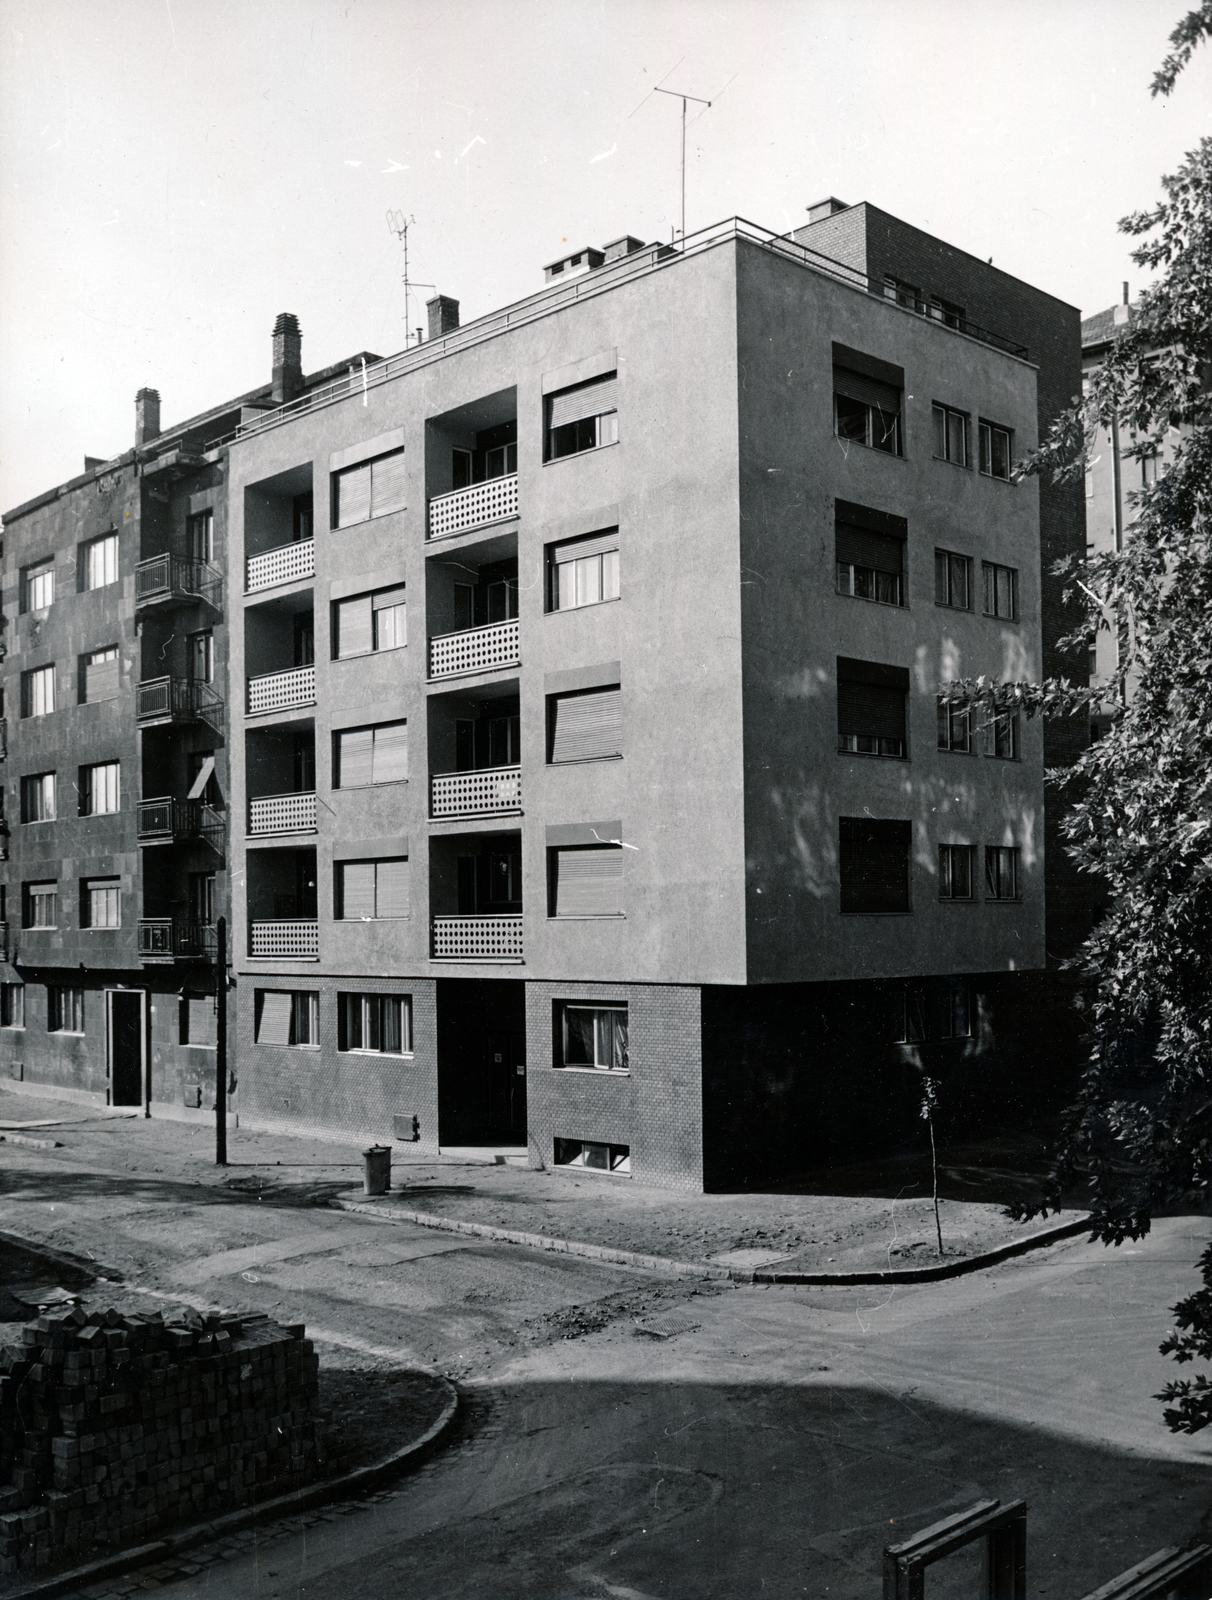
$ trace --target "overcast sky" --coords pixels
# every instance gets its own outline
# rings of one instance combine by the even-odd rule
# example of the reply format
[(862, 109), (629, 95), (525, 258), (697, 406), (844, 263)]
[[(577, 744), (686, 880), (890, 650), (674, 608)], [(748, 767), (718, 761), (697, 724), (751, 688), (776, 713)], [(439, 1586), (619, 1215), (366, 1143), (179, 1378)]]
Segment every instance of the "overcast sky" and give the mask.
[(389, 355), (407, 342), (400, 247), (386, 226), (388, 208), (412, 215), (411, 274), (460, 299), (464, 322), (541, 287), (541, 266), (567, 249), (629, 233), (666, 240), (679, 217), (679, 102), (650, 92), (658, 82), (714, 101), (694, 111), (687, 142), (687, 230), (736, 214), (779, 231), (803, 222), (807, 205), (827, 195), (872, 202), (1090, 312), (1118, 300), (1123, 278), (1141, 286), (1115, 222), (1158, 196), (1158, 178), (1212, 129), (1212, 51), (1201, 52), (1169, 101), (1151, 101), (1147, 85), (1185, 4), (1178, 0), (632, 0), (0, 0), (0, 155), (4, 224), (0, 234), (0, 507), (9, 507), (80, 472), (85, 454), (110, 458), (132, 445), (135, 390), (158, 387), (166, 426), (269, 379), (270, 329), (282, 309), (299, 315), (307, 371), (365, 349)]

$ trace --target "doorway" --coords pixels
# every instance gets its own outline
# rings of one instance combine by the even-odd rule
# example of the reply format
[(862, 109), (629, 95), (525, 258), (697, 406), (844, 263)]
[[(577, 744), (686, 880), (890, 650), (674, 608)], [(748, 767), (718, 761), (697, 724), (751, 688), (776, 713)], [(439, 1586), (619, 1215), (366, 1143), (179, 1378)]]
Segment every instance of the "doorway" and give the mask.
[(490, 979), (440, 979), (437, 984), (439, 1139), (444, 1146), (524, 1146), (527, 1137), (525, 991), (521, 981)]
[(144, 1102), (144, 991), (108, 990), (107, 994), (107, 1070), (111, 1104), (117, 1106), (141, 1106)]

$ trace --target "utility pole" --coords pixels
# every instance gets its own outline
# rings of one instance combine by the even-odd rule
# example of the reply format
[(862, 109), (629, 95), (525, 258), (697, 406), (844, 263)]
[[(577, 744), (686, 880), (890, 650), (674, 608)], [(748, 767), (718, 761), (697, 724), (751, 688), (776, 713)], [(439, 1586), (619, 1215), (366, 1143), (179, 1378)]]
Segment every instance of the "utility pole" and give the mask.
[(220, 916), (217, 922), (216, 981), (217, 1019), (216, 1028), (216, 1166), (227, 1166), (226, 1088), (227, 1078), (227, 918)]
[(681, 100), (681, 238), (685, 240), (685, 169), (686, 147), (686, 113), (688, 101), (694, 101), (709, 108), (713, 102), (691, 95), (656, 87), (655, 92), (665, 93)]

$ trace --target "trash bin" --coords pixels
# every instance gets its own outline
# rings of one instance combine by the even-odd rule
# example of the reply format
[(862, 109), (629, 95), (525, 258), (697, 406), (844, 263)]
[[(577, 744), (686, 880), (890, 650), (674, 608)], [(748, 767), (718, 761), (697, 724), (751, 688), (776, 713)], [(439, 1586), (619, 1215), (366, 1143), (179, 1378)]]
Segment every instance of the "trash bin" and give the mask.
[(364, 1169), (364, 1192), (368, 1195), (381, 1195), (390, 1189), (391, 1167), (391, 1147), (377, 1145), (363, 1151)]

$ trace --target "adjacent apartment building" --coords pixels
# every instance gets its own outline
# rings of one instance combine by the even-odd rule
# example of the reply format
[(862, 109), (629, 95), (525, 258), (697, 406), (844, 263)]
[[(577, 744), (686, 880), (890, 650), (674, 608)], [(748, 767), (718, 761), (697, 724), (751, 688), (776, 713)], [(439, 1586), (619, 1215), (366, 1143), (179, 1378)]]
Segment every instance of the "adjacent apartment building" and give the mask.
[[(1012, 467), (1081, 384), (1077, 310), (873, 208), (826, 201), (790, 236), (731, 220), (670, 248), (625, 237), (551, 262), (533, 297), (461, 326), (455, 300), (433, 299), (428, 341), (245, 415), (210, 455), (222, 478), (225, 737), (193, 741), (214, 751), (223, 816), (238, 1026), (229, 1103), (243, 1123), (501, 1152), (526, 1148), (531, 1162), (686, 1189), (748, 1183), (904, 1138), (929, 1072), (958, 1112), (1005, 1118), (1052, 1074), (1042, 974), (1090, 914), (1060, 865), (1042, 778), (1072, 735), (1010, 720), (989, 728), (938, 706), (939, 682), (976, 673), (1027, 678), (1052, 669), (1062, 601), (1049, 562), (1084, 547), (1082, 490), (1016, 479)], [(152, 1109), (190, 1091), (182, 1000), (150, 1070)], [(5, 521), (10, 581), (34, 559), (23, 507)], [(139, 794), (203, 798), (147, 767)], [(40, 761), (9, 746), (10, 797)], [(25, 946), (13, 980), (53, 985)], [(70, 858), (73, 895), (92, 883), (79, 851)], [(163, 983), (132, 952), (129, 985)], [(203, 840), (164, 852), (182, 874)]]

